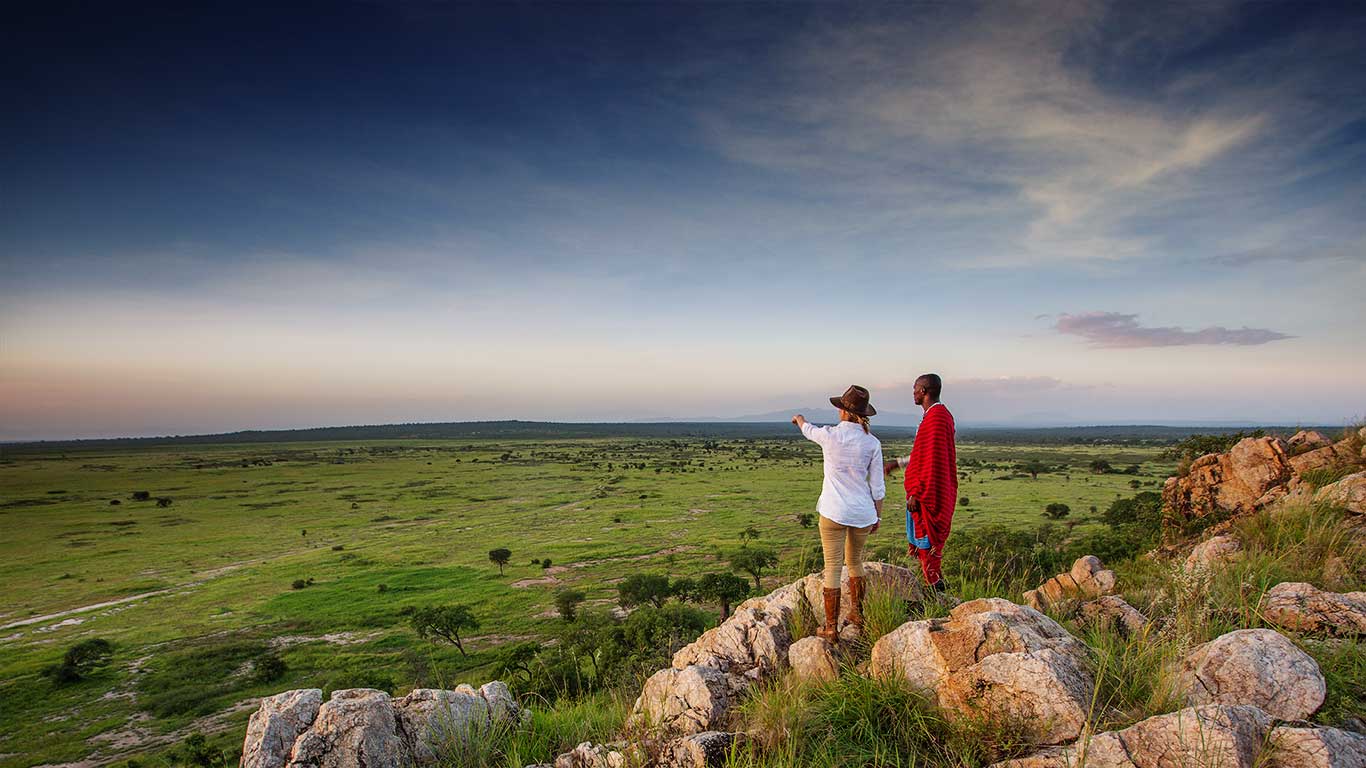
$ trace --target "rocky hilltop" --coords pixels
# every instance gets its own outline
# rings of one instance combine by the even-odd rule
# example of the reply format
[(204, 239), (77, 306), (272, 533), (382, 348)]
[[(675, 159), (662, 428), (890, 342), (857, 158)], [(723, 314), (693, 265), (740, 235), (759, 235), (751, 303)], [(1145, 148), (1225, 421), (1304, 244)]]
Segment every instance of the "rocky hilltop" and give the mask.
[[(1312, 721), (1329, 699), (1329, 678), (1311, 650), (1345, 654), (1366, 639), (1366, 591), (1332, 591), (1308, 582), (1285, 581), (1251, 593), (1247, 625), (1192, 644), (1182, 639), (1189, 629), (1171, 614), (1149, 618), (1157, 599), (1140, 609), (1126, 600), (1122, 577), (1091, 555), (1012, 600), (999, 597), (959, 601), (924, 594), (917, 574), (891, 564), (868, 564), (869, 591), (924, 614), (874, 637), (860, 637), (852, 626), (836, 645), (808, 633), (823, 620), (820, 574), (812, 574), (740, 605), (728, 619), (676, 653), (670, 665), (646, 679), (619, 742), (581, 745), (536, 768), (702, 767), (723, 765), (731, 753), (754, 739), (772, 741), (763, 724), (747, 720), (740, 704), (767, 687), (793, 680), (817, 685), (850, 674), (911, 690), (948, 722), (987, 723), (1015, 734), (1013, 750), (996, 768), (1164, 768), (1176, 766), (1366, 768), (1366, 724), (1359, 714), (1332, 727)], [(1252, 544), (1239, 539), (1237, 521), (1312, 506), (1332, 510), (1347, 559), (1341, 581), (1360, 586), (1362, 520), (1366, 513), (1365, 430), (1336, 442), (1318, 433), (1244, 439), (1226, 453), (1201, 457), (1164, 486), (1165, 515), (1177, 524), (1208, 520), (1204, 538), (1154, 554), (1182, 585), (1214, 577), (1250, 554)], [(264, 700), (247, 729), (241, 768), (389, 768), (442, 762), (441, 747), (501, 724), (511, 728), (528, 715), (500, 682), (478, 689), (416, 690), (399, 699), (368, 689), (337, 691), (324, 703), (318, 690), (292, 691)], [(1168, 684), (1170, 708), (1127, 720), (1098, 706), (1098, 692), (1115, 673), (1085, 637), (1113, 637), (1133, 648), (1159, 643), (1174, 651), (1157, 672)], [(1106, 730), (1097, 725), (1119, 720), (1128, 725)]]

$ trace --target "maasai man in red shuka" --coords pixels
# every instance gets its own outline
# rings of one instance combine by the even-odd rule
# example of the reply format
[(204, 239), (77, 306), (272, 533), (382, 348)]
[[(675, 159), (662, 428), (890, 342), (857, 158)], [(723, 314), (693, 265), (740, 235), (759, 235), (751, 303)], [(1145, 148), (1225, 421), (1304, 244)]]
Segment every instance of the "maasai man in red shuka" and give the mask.
[(926, 583), (937, 590), (943, 590), (941, 566), (944, 546), (949, 535), (958, 492), (954, 420), (948, 409), (939, 402), (942, 386), (941, 378), (935, 374), (924, 374), (916, 380), (913, 391), (914, 403), (924, 408), (924, 415), (917, 431), (910, 456), (887, 461), (883, 467), (888, 474), (900, 466), (906, 468), (905, 485), (907, 496), (907, 523), (908, 555), (914, 553), (920, 560)]

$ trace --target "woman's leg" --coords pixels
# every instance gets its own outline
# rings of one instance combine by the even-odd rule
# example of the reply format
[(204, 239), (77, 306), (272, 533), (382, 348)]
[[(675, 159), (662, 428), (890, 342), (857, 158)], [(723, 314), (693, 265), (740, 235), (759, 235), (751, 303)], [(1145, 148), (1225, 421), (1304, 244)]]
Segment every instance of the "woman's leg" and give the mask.
[(823, 584), (826, 589), (838, 589), (840, 585), (840, 576), (841, 564), (845, 557), (846, 547), (846, 535), (847, 527), (834, 522), (820, 515), (818, 527), (821, 539), (823, 555)]
[(848, 567), (850, 577), (857, 577), (862, 578), (864, 574), (863, 562), (866, 543), (871, 531), (871, 526), (864, 528), (846, 528), (847, 536), (844, 549), (845, 563)]

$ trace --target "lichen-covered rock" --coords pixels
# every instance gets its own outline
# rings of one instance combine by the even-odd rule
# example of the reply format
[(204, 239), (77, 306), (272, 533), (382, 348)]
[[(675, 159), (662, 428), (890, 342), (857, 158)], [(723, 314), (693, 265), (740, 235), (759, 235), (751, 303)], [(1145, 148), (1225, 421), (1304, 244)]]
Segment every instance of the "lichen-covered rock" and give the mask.
[(1106, 627), (1116, 631), (1126, 637), (1140, 636), (1148, 625), (1148, 618), (1118, 595), (1108, 595), (1080, 604), (1081, 621), (1088, 625)]
[(838, 677), (839, 665), (835, 646), (821, 638), (813, 636), (801, 639), (791, 645), (788, 652), (789, 664), (792, 673), (797, 679), (813, 681), (831, 681)]
[(909, 622), (882, 637), (874, 646), (867, 670), (875, 678), (900, 680), (930, 696), (939, 706), (962, 715), (1003, 717), (1022, 722), (1039, 744), (1058, 743), (1079, 735), (1092, 689), (1085, 647), (1054, 621), (1036, 610), (997, 598), (970, 601), (955, 608), (948, 618)]
[(1273, 495), (1273, 490), (1283, 487), (1294, 475), (1283, 440), (1273, 437), (1249, 438), (1240, 441), (1228, 453), (1207, 455), (1193, 462), (1186, 476), (1168, 478), (1163, 491), (1163, 504), (1167, 512), (1187, 520), (1202, 518), (1216, 512), (1231, 513), (1252, 511)]
[(386, 692), (371, 689), (347, 689), (334, 692), (329, 700), (321, 704), (315, 722), (294, 744), (288, 764), (289, 768), (402, 768), (411, 758), (408, 747), (400, 735), (391, 698)]
[(1196, 545), (1185, 560), (1185, 566), (1186, 570), (1207, 569), (1232, 560), (1241, 553), (1242, 547), (1238, 539), (1230, 535), (1217, 535)]
[(1366, 514), (1366, 472), (1359, 472), (1347, 476), (1318, 490), (1313, 497), (1315, 502), (1341, 508), (1356, 514)]
[(262, 699), (258, 709), (251, 717), (248, 724), (239, 768), (283, 768), (297, 739), (314, 723), (322, 701), (321, 689), (302, 689), (289, 691)]
[(1101, 561), (1093, 555), (1087, 555), (1076, 560), (1068, 572), (1059, 574), (1047, 580), (1036, 589), (1025, 592), (1023, 596), (1025, 604), (1040, 611), (1050, 608), (1074, 607), (1077, 601), (1111, 594), (1115, 591), (1116, 581), (1114, 572), (1103, 568)]
[(681, 735), (689, 735), (712, 730), (726, 723), (735, 699), (742, 689), (735, 675), (730, 675), (714, 667), (694, 665), (682, 669), (668, 668), (658, 671), (647, 680), (635, 704), (632, 719), (633, 725)]
[(1244, 704), (1259, 707), (1276, 718), (1290, 720), (1308, 718), (1322, 706), (1326, 693), (1325, 680), (1315, 660), (1276, 631), (1267, 629), (1247, 629), (1231, 632), (1195, 648), (1181, 661), (1178, 677), (1179, 688), (1189, 705), (1214, 704)]
[(1272, 720), (1265, 712), (1250, 706), (1208, 705), (1149, 718), (1123, 730), (1098, 734), (1085, 742), (1050, 749), (1022, 758), (997, 763), (993, 768), (1209, 768), (1252, 768), (1257, 767)]
[(668, 744), (658, 763), (659, 768), (719, 768), (723, 765), (733, 745), (744, 738), (743, 734), (715, 731), (710, 731), (678, 739)]
[(1267, 768), (1366, 768), (1366, 736), (1334, 728), (1279, 726), (1272, 730), (1262, 763)]
[(1273, 587), (1263, 595), (1260, 605), (1260, 612), (1267, 621), (1288, 629), (1313, 634), (1324, 634), (1341, 637), (1366, 636), (1366, 592), (1337, 593), (1325, 591), (1303, 582), (1284, 582)]

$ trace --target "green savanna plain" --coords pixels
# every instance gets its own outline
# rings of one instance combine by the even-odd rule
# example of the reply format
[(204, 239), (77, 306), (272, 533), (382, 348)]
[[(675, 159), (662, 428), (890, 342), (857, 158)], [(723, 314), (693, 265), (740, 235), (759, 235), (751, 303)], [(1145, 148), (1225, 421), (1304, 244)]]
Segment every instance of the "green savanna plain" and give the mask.
[[(558, 621), (552, 597), (566, 586), (585, 592), (590, 605), (615, 603), (617, 581), (637, 571), (692, 577), (723, 571), (745, 528), (758, 530), (758, 544), (778, 550), (781, 564), (763, 577), (765, 591), (820, 565), (811, 553), (818, 534), (801, 524), (802, 513), (812, 512), (822, 482), (819, 447), (794, 439), (613, 438), (550, 440), (408, 440), (15, 450), (0, 454), (0, 590), (0, 768), (66, 763), (102, 764), (165, 749), (198, 731), (226, 744), (239, 740), (255, 698), (291, 688), (379, 687), (393, 691), (489, 680), (497, 648), (510, 642), (548, 638)], [(1049, 502), (1069, 504), (1068, 526), (1090, 526), (1111, 501), (1158, 488), (1175, 466), (1153, 445), (1037, 446), (960, 442), (961, 496), (956, 531), (991, 524), (1037, 527)], [(482, 625), (465, 641), (469, 655), (418, 639), (402, 614), (405, 608), (467, 603)], [(84, 681), (60, 686), (41, 673), (74, 644), (88, 638), (107, 638), (114, 646), (113, 662)], [(869, 547), (887, 557), (903, 549), (900, 476), (889, 480), (886, 523)], [(275, 654), (287, 664), (284, 677), (264, 684), (248, 673), (262, 654)], [(883, 439), (886, 456), (909, 452), (910, 439)], [(487, 555), (496, 547), (513, 552), (503, 574)], [(1095, 474), (1088, 467), (1099, 458), (1131, 473)], [(1032, 460), (1048, 465), (1036, 478), (1016, 469)]]

